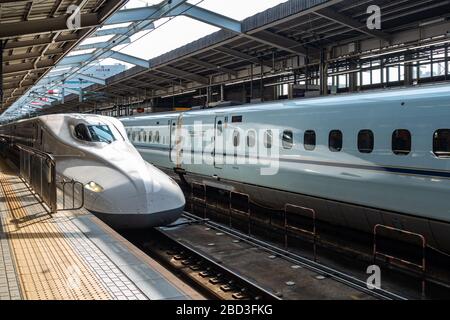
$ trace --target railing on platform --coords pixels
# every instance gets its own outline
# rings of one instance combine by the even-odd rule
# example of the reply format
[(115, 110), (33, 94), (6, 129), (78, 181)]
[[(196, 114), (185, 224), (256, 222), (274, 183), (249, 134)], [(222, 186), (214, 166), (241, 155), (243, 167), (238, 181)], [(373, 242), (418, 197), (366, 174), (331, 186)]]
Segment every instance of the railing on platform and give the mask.
[(20, 171), (20, 175), (30, 187), (48, 207), (51, 213), (56, 213), (57, 209), (56, 173), (56, 165), (54, 157), (49, 154), (27, 146), (17, 145), (16, 146), (20, 153), (20, 162), (19, 167)]
[(78, 210), (84, 207), (84, 185), (80, 182), (73, 180), (64, 180), (57, 183), (61, 186), (62, 194), (62, 206), (61, 210)]

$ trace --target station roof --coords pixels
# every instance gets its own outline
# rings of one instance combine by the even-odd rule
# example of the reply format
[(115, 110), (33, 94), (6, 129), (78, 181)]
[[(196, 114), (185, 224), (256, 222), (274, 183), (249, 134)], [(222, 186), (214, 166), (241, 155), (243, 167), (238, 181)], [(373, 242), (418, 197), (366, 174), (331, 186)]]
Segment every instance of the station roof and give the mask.
[[(327, 48), (354, 41), (372, 39), (380, 44), (378, 48), (391, 45), (392, 35), (417, 26), (419, 21), (441, 17), (450, 12), (450, 1), (420, 0), (364, 0), (360, 1), (348, 0), (290, 0), (241, 21), (236, 21), (228, 17), (193, 7), (182, 13), (192, 18), (220, 27), (219, 31), (147, 61), (140, 59), (134, 67), (107, 79), (101, 84), (93, 84), (85, 90), (100, 93), (98, 101), (103, 102), (108, 99), (113, 103), (118, 99), (149, 90), (160, 95), (171, 93), (171, 89), (176, 85), (189, 89), (205, 87), (210, 83), (212, 77), (225, 74), (230, 79), (237, 78), (238, 72), (252, 64), (261, 64), (273, 67), (273, 58), (307, 56), (311, 61), (319, 57), (322, 48)], [(54, 112), (65, 112), (76, 109), (79, 105), (93, 106), (97, 101), (94, 96), (88, 101), (80, 102), (77, 93), (65, 96), (64, 103), (53, 103), (50, 108)], [(368, 17), (367, 9), (371, 4), (381, 7), (383, 30), (371, 30), (365, 25)], [(173, 0), (179, 4), (185, 1)]]
[[(235, 75), (238, 70), (252, 63), (257, 64), (262, 63), (272, 66), (272, 55), (281, 56), (302, 56), (307, 55), (311, 58), (320, 56), (320, 48), (355, 39), (375, 39), (389, 43), (391, 33), (409, 29), (410, 24), (425, 19), (441, 15), (444, 8), (448, 13), (449, 1), (429, 1), (419, 0), (397, 1), (376, 0), (366, 1), (340, 0), (291, 0), (241, 21), (241, 32), (224, 29), (189, 44), (150, 60), (147, 67), (137, 66), (107, 79), (105, 85), (94, 84), (87, 90), (107, 93), (116, 96), (126, 96), (131, 92), (144, 89), (163, 90), (170, 90), (174, 83), (195, 82), (201, 85), (207, 85), (211, 76), (220, 73)], [(370, 30), (366, 27), (367, 11), (368, 6), (376, 4), (382, 9), (383, 31)], [(76, 95), (66, 98), (66, 104), (60, 108), (69, 108), (71, 103), (77, 105)]]
[[(5, 0), (0, 0), (0, 41), (3, 41), (3, 85), (4, 95), (0, 113), (10, 106), (25, 92), (30, 88), (79, 43), (84, 39), (124, 4), (127, 0), (21, 0), (17, 1)], [(67, 21), (72, 11), (67, 11), (73, 4), (80, 8), (81, 28), (74, 30), (69, 29)]]

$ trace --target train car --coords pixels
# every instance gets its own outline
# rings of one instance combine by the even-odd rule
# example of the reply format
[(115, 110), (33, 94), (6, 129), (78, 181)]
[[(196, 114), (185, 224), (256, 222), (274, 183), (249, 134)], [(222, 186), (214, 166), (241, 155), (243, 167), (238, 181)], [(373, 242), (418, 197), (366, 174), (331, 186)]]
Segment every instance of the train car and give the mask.
[[(372, 234), (377, 224), (389, 226), (423, 235), (431, 248), (450, 252), (450, 98), (450, 85), (436, 86), (294, 100), (289, 100), (218, 109), (207, 109), (182, 113), (168, 113), (121, 119), (131, 141), (146, 160), (169, 173), (183, 174), (182, 181), (199, 183), (247, 194), (253, 202), (282, 212), (287, 204), (297, 205), (313, 209), (318, 220)], [(182, 141), (201, 135), (203, 142), (186, 144)], [(235, 158), (235, 162), (219, 161), (225, 157)], [(191, 160), (201, 155), (203, 163)], [(262, 173), (273, 166), (273, 173)], [(257, 148), (256, 155), (251, 149)]]
[(9, 144), (19, 144), (29, 146), (51, 154), (55, 157), (57, 177), (58, 181), (69, 180), (74, 180), (84, 184), (85, 207), (111, 226), (119, 229), (144, 228), (170, 224), (179, 218), (185, 205), (184, 195), (176, 182), (158, 169), (143, 160), (141, 156), (129, 141), (122, 123), (116, 119), (97, 115), (65, 114), (43, 116), (0, 126), (0, 136)]

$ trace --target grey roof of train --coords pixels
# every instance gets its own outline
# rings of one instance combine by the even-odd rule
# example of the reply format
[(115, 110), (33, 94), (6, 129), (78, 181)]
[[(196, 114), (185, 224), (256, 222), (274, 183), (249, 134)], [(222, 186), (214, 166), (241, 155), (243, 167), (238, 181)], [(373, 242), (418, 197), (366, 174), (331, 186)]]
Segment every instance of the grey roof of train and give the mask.
[(124, 117), (119, 120), (140, 120), (162, 118), (174, 118), (181, 114), (188, 115), (199, 113), (207, 114), (233, 113), (243, 113), (260, 109), (266, 110), (277, 105), (288, 107), (296, 107), (316, 105), (328, 105), (331, 103), (340, 104), (344, 102), (375, 99), (379, 100), (389, 101), (396, 97), (402, 93), (407, 93), (406, 99), (410, 96), (422, 95), (424, 94), (444, 96), (450, 96), (450, 83), (426, 85), (410, 88), (392, 89), (387, 89), (348, 94), (343, 94), (337, 96), (315, 97), (304, 99), (284, 100), (272, 101), (261, 103), (219, 108), (214, 108), (194, 110), (173, 112), (156, 113), (143, 115), (132, 117)]

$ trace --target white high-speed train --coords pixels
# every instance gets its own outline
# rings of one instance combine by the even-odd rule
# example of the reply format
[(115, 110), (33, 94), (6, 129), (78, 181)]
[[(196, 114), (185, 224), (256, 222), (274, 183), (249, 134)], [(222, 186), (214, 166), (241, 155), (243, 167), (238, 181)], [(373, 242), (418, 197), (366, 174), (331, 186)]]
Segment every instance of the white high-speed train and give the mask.
[(141, 156), (129, 141), (123, 126), (121, 122), (113, 118), (95, 115), (59, 114), (38, 117), (0, 126), (0, 136), (9, 142), (29, 146), (52, 154), (55, 158), (57, 179), (74, 180), (80, 182), (84, 185), (85, 201), (85, 208), (92, 212), (111, 226), (117, 228), (143, 228), (170, 224), (179, 218), (185, 205), (184, 195), (176, 182), (158, 169), (143, 160)]
[[(121, 119), (132, 142), (146, 160), (169, 173), (185, 173), (183, 180), (248, 194), (253, 202), (281, 211), (286, 204), (297, 205), (315, 210), (317, 219), (333, 224), (366, 232), (372, 234), (375, 225), (379, 224), (421, 234), (425, 237), (428, 245), (450, 252), (450, 85), (435, 86), (286, 101), (280, 101), (237, 107), (191, 111), (182, 113), (168, 113)], [(262, 174), (261, 170), (268, 165), (258, 161), (264, 158), (279, 167), (275, 174)], [(203, 142), (184, 145), (185, 138), (202, 136)], [(196, 155), (205, 158), (212, 156), (212, 161), (201, 164), (192, 160)], [(221, 163), (224, 155), (237, 159), (234, 163)], [(224, 147), (220, 146), (223, 136), (231, 137), (224, 140)], [(250, 151), (257, 147), (257, 154)]]

